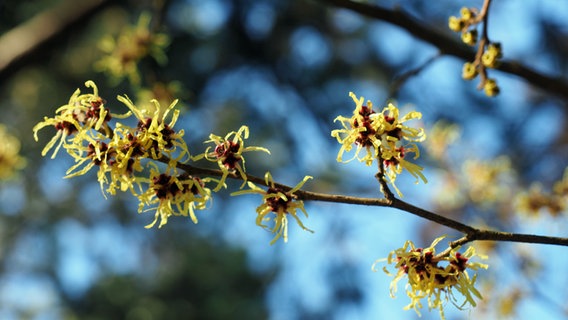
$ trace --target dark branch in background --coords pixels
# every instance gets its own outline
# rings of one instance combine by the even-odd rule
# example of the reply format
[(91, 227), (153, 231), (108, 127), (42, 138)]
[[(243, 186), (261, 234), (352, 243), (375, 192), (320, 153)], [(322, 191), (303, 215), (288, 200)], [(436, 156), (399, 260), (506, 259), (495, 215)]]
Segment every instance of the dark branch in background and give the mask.
[[(325, 3), (331, 4), (341, 8), (348, 9), (358, 13), (364, 16), (387, 22), (400, 27), (404, 29), (417, 38), (429, 43), (438, 48), (442, 54), (454, 56), (467, 61), (471, 61), (475, 54), (472, 50), (462, 43), (447, 34), (434, 29), (423, 23), (418, 21), (409, 15), (399, 10), (392, 10), (383, 8), (369, 4), (344, 0), (319, 0)], [(518, 62), (512, 61), (503, 61), (496, 69), (508, 73), (518, 76), (522, 78), (534, 86), (564, 99), (568, 99), (568, 82), (565, 78), (549, 76), (538, 72)]]
[(407, 71), (393, 79), (393, 83), (389, 86), (389, 99), (395, 98), (399, 92), (400, 88), (406, 83), (406, 81), (412, 77), (416, 76), (435, 61), (443, 55), (441, 54), (436, 54), (417, 67), (408, 71)]
[[(385, 183), (381, 183), (384, 192), (391, 194), (390, 198), (364, 198), (351, 196), (327, 194), (300, 190), (296, 191), (294, 195), (298, 200), (313, 201), (318, 201), (373, 206), (396, 208), (463, 233), (465, 236), (455, 241), (450, 244), (451, 248), (465, 244), (469, 242), (485, 240), (494, 241), (533, 243), (566, 246), (568, 246), (568, 238), (513, 233), (481, 229), (478, 229), (435, 213), (415, 206), (393, 196)], [(190, 175), (223, 176), (222, 170), (204, 168), (178, 163), (177, 167)], [(258, 177), (247, 174), (247, 180), (257, 184), (269, 187), (263, 178)], [(274, 182), (275, 186), (285, 191), (290, 191), (292, 187)], [(239, 174), (233, 173), (228, 175), (229, 178), (240, 180), (242, 179)], [(158, 161), (168, 164), (170, 160), (164, 155)], [(384, 176), (379, 172), (376, 177), (384, 180)]]
[(106, 4), (112, 3), (112, 0), (86, 0), (78, 1), (68, 0), (35, 16), (35, 17), (0, 36), (0, 83), (5, 80), (18, 69), (26, 63), (23, 61), (37, 53), (47, 43), (55, 38), (64, 34), (76, 31), (74, 26), (78, 24), (84, 24), (88, 19), (92, 15)]

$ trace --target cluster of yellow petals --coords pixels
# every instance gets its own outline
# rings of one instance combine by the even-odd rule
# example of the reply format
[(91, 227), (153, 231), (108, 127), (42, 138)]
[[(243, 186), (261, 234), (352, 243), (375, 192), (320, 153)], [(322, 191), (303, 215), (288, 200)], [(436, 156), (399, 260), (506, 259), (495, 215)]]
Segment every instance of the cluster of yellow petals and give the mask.
[(7, 180), (11, 178), (15, 175), (17, 171), (23, 168), (26, 164), (26, 159), (20, 155), (20, 150), (21, 144), (19, 140), (14, 136), (10, 134), (4, 124), (0, 124), (0, 141), (3, 143), (0, 143), (0, 180)]
[[(235, 192), (230, 195), (240, 195), (254, 193), (263, 195), (263, 203), (256, 208), (257, 215), (256, 224), (266, 229), (275, 234), (275, 236), (269, 244), (273, 244), (282, 237), (285, 243), (288, 241), (288, 216), (293, 217), (297, 224), (305, 231), (314, 232), (306, 228), (298, 215), (298, 211), (302, 212), (307, 219), (308, 216), (303, 201), (296, 199), (295, 194), (308, 180), (313, 178), (310, 176), (305, 176), (303, 180), (290, 190), (286, 191), (276, 186), (271, 175), (268, 171), (265, 175), (265, 182), (269, 187), (265, 190), (259, 187), (252, 182), (247, 182), (249, 189)], [(264, 223), (273, 219), (273, 226), (270, 227)]]
[(152, 56), (159, 63), (163, 63), (167, 60), (164, 48), (169, 44), (170, 40), (166, 34), (154, 32), (150, 29), (150, 14), (144, 13), (140, 17), (136, 26), (128, 26), (122, 30), (120, 34), (116, 38), (109, 36), (102, 39), (99, 46), (106, 55), (96, 62), (95, 67), (98, 70), (106, 73), (117, 82), (127, 77), (132, 84), (139, 85), (141, 77), (138, 68), (138, 63), (147, 56)]
[[(395, 296), (398, 282), (404, 278), (407, 278), (406, 292), (411, 301), (404, 310), (414, 309), (419, 316), (422, 306), (422, 300), (426, 298), (429, 309), (438, 309), (443, 320), (444, 318), (444, 305), (448, 300), (461, 309), (468, 305), (475, 307), (476, 303), (475, 298), (482, 299), (481, 295), (475, 287), (477, 274), (470, 276), (467, 270), (474, 271), (489, 268), (486, 264), (469, 261), (475, 256), (486, 259), (483, 255), (476, 254), (475, 249), (471, 246), (463, 253), (458, 252), (460, 247), (454, 248), (442, 256), (437, 256), (435, 246), (446, 237), (442, 236), (434, 240), (428, 248), (416, 248), (412, 241), (407, 241), (403, 247), (390, 252), (387, 258), (378, 260), (373, 267), (374, 271), (377, 263), (386, 261), (389, 265), (393, 265), (397, 273), (393, 274), (383, 267), (383, 272), (395, 277), (391, 283), (391, 297)], [(455, 294), (460, 293), (464, 300), (460, 302)]]
[[(338, 116), (335, 120), (340, 122), (343, 128), (334, 130), (330, 133), (341, 145), (337, 158), (337, 162), (347, 162), (357, 159), (369, 166), (376, 160), (382, 161), (385, 168), (385, 174), (399, 195), (402, 195), (395, 184), (396, 176), (402, 173), (403, 169), (407, 171), (418, 180), (428, 181), (422, 173), (423, 167), (408, 161), (408, 154), (414, 154), (413, 159), (415, 160), (421, 155), (415, 142), (421, 142), (425, 140), (426, 136), (423, 129), (410, 127), (405, 124), (408, 120), (421, 119), (421, 113), (413, 110), (400, 118), (399, 109), (391, 102), (380, 112), (374, 112), (371, 100), (364, 104), (364, 97), (358, 97), (351, 91), (350, 95), (356, 106), (351, 117)], [(343, 156), (345, 152), (350, 152), (355, 145), (355, 154), (351, 159), (344, 161)]]

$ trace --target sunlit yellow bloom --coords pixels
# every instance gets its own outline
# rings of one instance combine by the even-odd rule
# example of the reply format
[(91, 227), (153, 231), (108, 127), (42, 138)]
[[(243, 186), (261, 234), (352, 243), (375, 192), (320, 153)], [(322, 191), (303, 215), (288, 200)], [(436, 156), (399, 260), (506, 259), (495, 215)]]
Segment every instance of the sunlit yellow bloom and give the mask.
[[(235, 192), (230, 195), (238, 195), (256, 193), (263, 195), (263, 202), (256, 210), (257, 213), (256, 224), (272, 232), (275, 236), (270, 243), (272, 246), (281, 236), (286, 243), (288, 240), (288, 215), (292, 216), (300, 227), (304, 230), (311, 232), (313, 231), (305, 227), (298, 215), (298, 210), (302, 211), (307, 219), (308, 215), (304, 207), (303, 201), (297, 199), (294, 193), (300, 189), (312, 177), (307, 176), (291, 190), (285, 191), (275, 185), (270, 173), (268, 171), (265, 175), (265, 183), (270, 186), (267, 190), (262, 189), (250, 181), (247, 183), (250, 189)], [(273, 226), (269, 227), (264, 223), (273, 219)]]
[[(94, 167), (98, 167), (97, 177), (103, 191), (115, 196), (117, 190), (125, 191), (129, 190), (135, 195), (134, 185), (141, 179), (135, 176), (135, 173), (142, 171), (141, 159), (148, 156), (137, 141), (136, 137), (132, 135), (127, 127), (123, 127), (119, 124), (114, 131), (113, 139), (108, 143), (98, 140), (94, 143), (90, 143), (85, 147), (76, 145), (67, 147), (68, 152), (75, 160), (77, 163), (68, 170), (66, 178), (69, 178), (85, 174)], [(105, 184), (107, 187), (105, 191)]]
[(497, 67), (499, 63), (498, 59), (502, 58), (502, 54), (501, 45), (498, 43), (492, 43), (487, 46), (487, 48), (481, 58), (482, 62), (486, 67), (493, 68)]
[(465, 62), (462, 69), (462, 78), (466, 80), (471, 80), (477, 76), (478, 74), (477, 66), (473, 63), (469, 62)]
[(59, 141), (53, 153), (52, 158), (54, 158), (61, 146), (77, 144), (81, 144), (83, 139), (94, 142), (86, 132), (93, 130), (101, 132), (108, 136), (112, 135), (106, 123), (111, 119), (111, 115), (104, 105), (105, 101), (98, 94), (98, 89), (94, 82), (88, 81), (84, 84), (93, 89), (93, 93), (81, 94), (79, 88), (74, 92), (67, 104), (62, 106), (56, 110), (56, 114), (54, 118), (44, 117), (44, 121), (37, 124), (33, 129), (35, 141), (38, 141), (38, 131), (47, 126), (53, 126), (58, 131), (55, 135), (42, 151), (42, 156), (45, 156), (55, 145)]
[(478, 36), (478, 34), (477, 30), (473, 29), (468, 31), (463, 31), (461, 35), (462, 42), (463, 42), (468, 45), (472, 46), (476, 45)]
[(459, 31), (465, 32), (469, 26), (473, 24), (476, 15), (475, 11), (466, 7), (462, 7), (460, 11), (460, 16), (459, 18), (455, 16), (451, 16), (448, 21), (448, 26), (452, 31), (457, 32), (461, 32)]
[(8, 179), (14, 175), (16, 171), (23, 168), (26, 164), (26, 160), (20, 154), (20, 141), (14, 136), (9, 133), (5, 125), (1, 124), (0, 125), (0, 180)]
[(80, 145), (81, 144), (70, 145), (66, 148), (68, 153), (75, 159), (75, 165), (68, 169), (66, 178), (74, 177), (85, 174), (95, 166), (105, 165), (108, 163), (107, 159), (109, 152), (108, 144), (96, 139), (94, 143), (90, 143), (86, 146)]
[(459, 18), (454, 16), (450, 16), (450, 17), (448, 20), (448, 26), (452, 31), (457, 32), (461, 31), (464, 28), (465, 24), (463, 20)]
[(194, 223), (198, 222), (195, 212), (195, 210), (205, 210), (212, 201), (210, 188), (206, 187), (206, 183), (217, 180), (208, 177), (202, 179), (184, 174), (178, 175), (173, 172), (172, 174), (166, 173), (161, 173), (155, 165), (150, 169), (150, 178), (148, 182), (149, 186), (145, 192), (138, 195), (140, 201), (139, 208), (139, 212), (155, 211), (155, 218), (153, 222), (146, 226), (146, 228), (152, 228), (160, 219), (159, 228), (166, 224), (170, 216), (189, 216)]
[[(333, 121), (340, 121), (344, 129), (336, 129), (331, 132), (331, 136), (336, 138), (341, 145), (337, 158), (337, 162), (349, 162), (356, 159), (369, 165), (377, 158), (381, 141), (380, 137), (376, 137), (376, 129), (381, 127), (382, 122), (375, 112), (372, 108), (372, 102), (368, 100), (366, 105), (363, 105), (364, 97), (357, 98), (353, 91), (348, 94), (356, 104), (353, 114), (350, 118), (339, 116)], [(343, 161), (343, 153), (351, 151), (353, 145), (356, 145), (356, 150), (353, 157), (347, 161)], [(364, 156), (359, 155), (364, 148), (366, 152)]]
[(460, 10), (460, 14), (462, 19), (465, 21), (471, 20), (471, 19), (475, 18), (476, 15), (475, 11), (471, 9), (466, 7), (462, 7)]
[(416, 142), (420, 142), (425, 140), (426, 136), (423, 128), (413, 128), (402, 124), (407, 121), (415, 119), (421, 119), (422, 115), (420, 112), (413, 111), (408, 113), (401, 118), (399, 116), (399, 110), (393, 103), (389, 103), (382, 111), (384, 121), (381, 124), (382, 131), (378, 131), (377, 134), (385, 136), (388, 141), (399, 141), (404, 140)]
[(106, 73), (112, 77), (118, 82), (127, 76), (131, 83), (136, 85), (140, 83), (140, 75), (138, 69), (138, 62), (147, 56), (151, 56), (159, 63), (164, 63), (167, 59), (163, 49), (169, 44), (169, 40), (166, 34), (152, 32), (150, 29), (150, 15), (145, 13), (140, 16), (137, 26), (127, 26), (116, 39), (109, 36), (104, 38), (100, 44), (100, 48), (107, 54), (99, 61), (95, 63), (95, 68)]
[(389, 179), (389, 182), (392, 184), (399, 196), (403, 196), (395, 184), (396, 177), (401, 174), (403, 169), (407, 171), (416, 178), (416, 184), (420, 178), (426, 184), (428, 179), (422, 174), (423, 167), (408, 161), (404, 159), (409, 153), (413, 153), (416, 155), (412, 158), (415, 160), (420, 156), (419, 148), (414, 144), (410, 144), (405, 147), (402, 146), (397, 148), (391, 147), (390, 148), (386, 147), (382, 153), (384, 158), (385, 174)]
[(203, 158), (203, 157), (212, 162), (217, 162), (219, 168), (223, 173), (218, 185), (214, 190), (216, 192), (222, 188), (225, 184), (225, 180), (230, 173), (238, 172), (243, 181), (242, 188), (247, 180), (245, 172), (245, 159), (242, 154), (245, 152), (256, 151), (261, 151), (270, 154), (270, 151), (263, 147), (251, 146), (244, 147), (244, 139), (248, 139), (249, 133), (249, 128), (243, 125), (237, 132), (233, 131), (222, 137), (210, 133), (209, 140), (204, 143), (215, 143), (214, 151), (210, 151), (212, 147), (208, 147), (205, 152), (206, 153), (194, 157), (193, 159), (196, 160)]
[(492, 97), (496, 96), (500, 93), (500, 89), (495, 79), (492, 79), (490, 78), (486, 80), (483, 86), (484, 91), (485, 93), (488, 97)]
[[(174, 100), (164, 111), (157, 100), (150, 101), (155, 105), (154, 110), (140, 109), (126, 96), (117, 96), (118, 100), (125, 104), (136, 117), (138, 120), (136, 130), (132, 130), (131, 134), (136, 137), (138, 143), (145, 152), (154, 159), (160, 159), (162, 156), (162, 152), (166, 153), (171, 160), (178, 162), (186, 161), (191, 157), (186, 143), (183, 139), (184, 133), (183, 129), (176, 132), (173, 128), (179, 117), (180, 110), (174, 108), (179, 100)], [(172, 116), (170, 122), (166, 124), (166, 119), (173, 109)]]
[[(476, 256), (486, 259), (483, 255), (476, 254), (474, 247), (469, 247), (463, 254), (459, 252), (459, 247), (451, 250), (448, 255), (436, 256), (435, 246), (445, 237), (443, 236), (434, 240), (430, 247), (417, 249), (411, 241), (407, 241), (403, 247), (390, 252), (386, 260), (388, 264), (394, 264), (394, 268), (397, 270), (390, 287), (391, 294), (393, 298), (397, 289), (397, 283), (403, 278), (407, 278), (406, 292), (411, 301), (404, 310), (414, 309), (419, 316), (422, 305), (422, 299), (426, 298), (429, 309), (438, 309), (443, 320), (444, 318), (444, 305), (449, 300), (457, 307), (461, 309), (467, 305), (476, 306), (475, 298), (482, 299), (481, 295), (475, 287), (477, 273), (470, 277), (468, 270), (476, 271), (480, 269), (487, 269), (488, 265), (477, 262), (470, 262), (470, 259)], [(464, 300), (459, 302), (455, 294), (456, 292), (462, 295)], [(385, 266), (382, 271), (392, 276)], [(374, 263), (373, 270), (376, 264), (386, 259), (381, 259)]]
[[(341, 145), (337, 158), (337, 162), (343, 162), (343, 153), (351, 151), (355, 144), (356, 148), (354, 157), (344, 162), (348, 162), (356, 158), (367, 165), (371, 165), (375, 160), (382, 159), (386, 168), (386, 174), (393, 186), (397, 176), (404, 168), (415, 177), (427, 182), (422, 172), (422, 167), (408, 161), (405, 157), (408, 153), (415, 153), (414, 159), (418, 158), (420, 154), (417, 145), (409, 142), (420, 142), (425, 140), (426, 136), (423, 129), (410, 127), (404, 123), (408, 121), (421, 118), (421, 112), (412, 111), (400, 118), (399, 110), (393, 103), (389, 103), (379, 114), (372, 109), (372, 101), (367, 101), (367, 105), (363, 105), (364, 97), (357, 98), (351, 91), (350, 96), (354, 101), (356, 106), (351, 118), (340, 116), (334, 120), (341, 122), (343, 129), (332, 130), (331, 134)], [(365, 155), (361, 157), (360, 152), (365, 148)], [(397, 193), (401, 195), (400, 191), (395, 187)]]

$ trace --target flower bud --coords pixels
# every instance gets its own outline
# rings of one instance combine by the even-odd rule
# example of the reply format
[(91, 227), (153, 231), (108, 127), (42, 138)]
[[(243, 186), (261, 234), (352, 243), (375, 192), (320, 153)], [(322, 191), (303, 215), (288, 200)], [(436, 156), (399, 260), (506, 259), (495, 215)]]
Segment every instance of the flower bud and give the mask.
[(484, 86), (484, 90), (485, 94), (489, 97), (493, 97), (499, 94), (500, 90), (500, 89), (497, 84), (495, 79), (487, 79), (485, 82)]
[(462, 7), (460, 11), (461, 17), (462, 19), (467, 21), (468, 20), (472, 19), (475, 15), (472, 11), (472, 10), (466, 7)]
[(463, 79), (468, 80), (470, 80), (476, 77), (478, 73), (477, 69), (474, 65), (474, 64), (470, 62), (467, 62), (463, 65), (462, 74)]
[(449, 19), (448, 23), (449, 29), (455, 32), (459, 32), (460, 31), (464, 28), (465, 24), (463, 20), (458, 18), (454, 16), (451, 16)]
[(478, 35), (477, 30), (472, 30), (463, 32), (461, 37), (463, 42), (467, 44), (467, 45), (474, 46), (477, 42), (477, 37)]
[(495, 68), (497, 64), (497, 58), (494, 53), (495, 52), (491, 51), (488, 50), (484, 52), (481, 59), (484, 66), (488, 67), (489, 68)]

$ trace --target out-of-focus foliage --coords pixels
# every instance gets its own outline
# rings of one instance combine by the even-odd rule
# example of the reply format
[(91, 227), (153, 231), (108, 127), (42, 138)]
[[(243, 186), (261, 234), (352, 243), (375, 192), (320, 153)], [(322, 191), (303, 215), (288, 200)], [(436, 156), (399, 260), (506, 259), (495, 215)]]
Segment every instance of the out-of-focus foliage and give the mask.
[(162, 249), (156, 270), (146, 273), (146, 276), (133, 274), (110, 274), (103, 277), (79, 299), (71, 299), (66, 314), (79, 319), (138, 319), (142, 318), (163, 319), (225, 319), (232, 318), (236, 315), (249, 319), (265, 319), (268, 311), (262, 306), (264, 287), (269, 278), (262, 278), (248, 270), (246, 266), (246, 257), (244, 252), (213, 244), (205, 240), (197, 238), (192, 239), (183, 234), (165, 238), (173, 244)]

